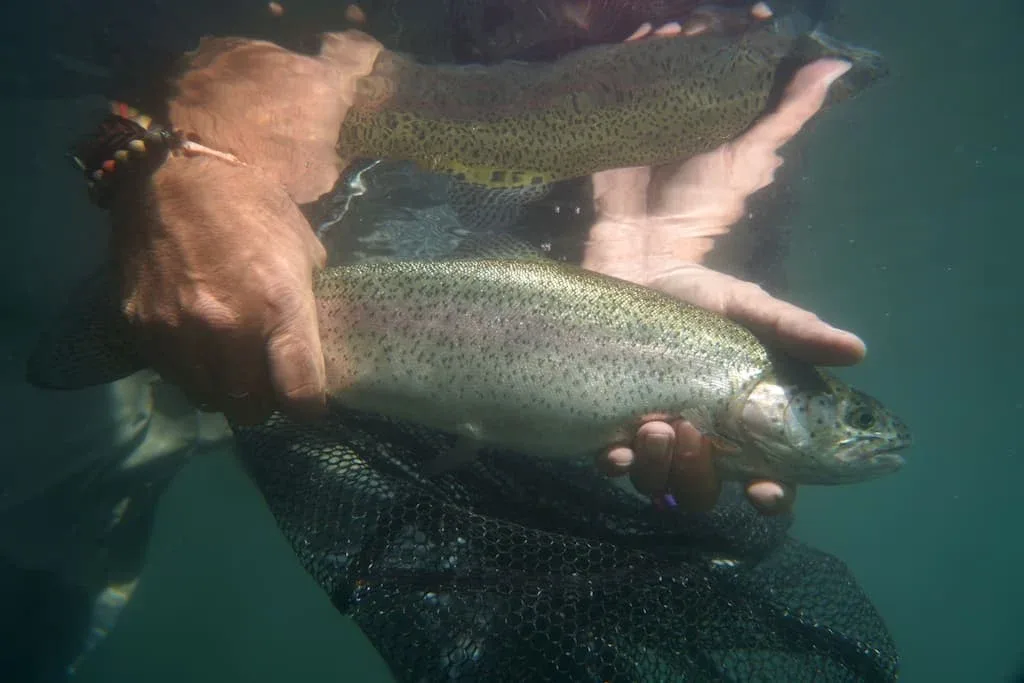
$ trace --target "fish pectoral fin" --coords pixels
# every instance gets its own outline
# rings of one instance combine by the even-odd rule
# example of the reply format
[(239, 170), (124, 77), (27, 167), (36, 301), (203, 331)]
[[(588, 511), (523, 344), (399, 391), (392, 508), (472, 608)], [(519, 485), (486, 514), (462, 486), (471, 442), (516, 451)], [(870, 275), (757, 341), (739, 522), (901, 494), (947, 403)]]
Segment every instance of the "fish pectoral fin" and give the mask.
[(480, 430), (476, 425), (466, 424), (459, 426), (459, 433), (453, 445), (448, 451), (441, 454), (424, 465), (423, 471), (426, 476), (431, 477), (464, 467), (475, 461), (481, 447)]

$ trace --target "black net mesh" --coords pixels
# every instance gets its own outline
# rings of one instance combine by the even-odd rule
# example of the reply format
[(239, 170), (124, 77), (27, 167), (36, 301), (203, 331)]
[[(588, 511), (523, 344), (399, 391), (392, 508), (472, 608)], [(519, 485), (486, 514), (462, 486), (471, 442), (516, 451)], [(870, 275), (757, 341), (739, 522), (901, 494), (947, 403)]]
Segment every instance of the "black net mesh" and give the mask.
[(484, 453), (472, 466), (431, 479), (418, 474), (421, 464), (452, 447), (449, 437), (376, 417), (336, 411), (325, 426), (295, 425), (278, 416), (262, 426), (237, 429), (240, 456), (300, 559), (342, 613), (350, 613), (401, 681), (895, 681), (898, 656), (879, 616), (840, 561), (785, 536), (789, 520), (761, 518), (730, 488), (712, 513), (692, 514), (656, 508), (614, 481), (599, 476), (589, 463), (554, 463), (505, 452)]

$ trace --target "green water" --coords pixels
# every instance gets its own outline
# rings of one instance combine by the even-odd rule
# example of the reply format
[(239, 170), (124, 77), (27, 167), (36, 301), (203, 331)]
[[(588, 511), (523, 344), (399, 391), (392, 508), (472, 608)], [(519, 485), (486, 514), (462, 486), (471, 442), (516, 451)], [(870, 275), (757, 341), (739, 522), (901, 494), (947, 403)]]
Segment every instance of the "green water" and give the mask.
[[(1008, 681), (1024, 646), (1020, 484), (1024, 470), (1018, 430), (1024, 415), (1022, 247), (1018, 195), (1024, 184), (1023, 8), (1018, 2), (848, 3), (842, 31), (885, 53), (894, 69), (888, 82), (816, 123), (799, 142), (805, 150), (789, 267), (794, 300), (863, 336), (869, 344), (869, 361), (842, 374), (880, 396), (911, 423), (918, 442), (900, 475), (862, 486), (801, 491), (795, 535), (846, 561), (889, 624), (903, 657), (903, 682)], [(195, 461), (176, 479), (162, 502), (142, 583), (114, 633), (79, 672), (81, 683), (160, 682), (389, 681), (384, 665), (351, 623), (339, 616), (296, 562), (255, 492), (226, 454)], [(97, 253), (98, 215), (86, 205), (78, 181), (58, 160), (76, 122), (74, 104), (4, 102), (1, 116), (7, 130), (15, 129), (2, 206), (5, 230), (0, 238), (5, 327), (29, 325), (30, 316), (49, 309), (80, 273), (83, 253)], [(51, 439), (60, 449), (60, 429), (73, 405), (24, 405), (13, 388), (13, 355), (6, 357), (2, 426), (19, 448)]]
[(885, 617), (903, 655), (903, 681), (1008, 681), (1024, 646), (1021, 521), (1019, 482), (1024, 475), (1024, 456), (1017, 427), (1024, 418), (1024, 369), (1020, 360), (1024, 331), (1019, 189), (1024, 185), (1024, 95), (1019, 70), (1024, 61), (1024, 7), (1014, 2), (960, 3), (890, 3), (883, 12), (858, 11), (850, 19), (850, 32), (865, 36), (892, 61), (893, 78), (876, 92), (822, 122), (812, 137), (790, 271), (802, 302), (864, 335), (870, 349), (867, 363), (845, 374), (877, 389), (912, 424), (917, 441), (902, 475), (862, 488), (803, 491), (795, 534), (845, 559)]

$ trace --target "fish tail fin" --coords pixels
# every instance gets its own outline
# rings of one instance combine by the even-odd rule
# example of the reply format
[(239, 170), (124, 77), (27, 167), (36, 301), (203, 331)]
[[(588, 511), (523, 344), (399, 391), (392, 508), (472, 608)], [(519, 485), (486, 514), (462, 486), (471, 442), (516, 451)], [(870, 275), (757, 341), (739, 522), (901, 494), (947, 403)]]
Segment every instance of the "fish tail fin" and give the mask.
[(855, 96), (889, 75), (889, 65), (881, 54), (873, 50), (844, 42), (827, 34), (824, 29), (824, 18), (817, 18), (795, 11), (773, 19), (773, 31), (793, 39), (790, 56), (786, 61), (788, 65), (782, 72), (779, 89), (789, 82), (790, 70), (819, 59), (836, 59), (849, 62), (852, 68), (830, 88), (828, 103), (832, 104)]

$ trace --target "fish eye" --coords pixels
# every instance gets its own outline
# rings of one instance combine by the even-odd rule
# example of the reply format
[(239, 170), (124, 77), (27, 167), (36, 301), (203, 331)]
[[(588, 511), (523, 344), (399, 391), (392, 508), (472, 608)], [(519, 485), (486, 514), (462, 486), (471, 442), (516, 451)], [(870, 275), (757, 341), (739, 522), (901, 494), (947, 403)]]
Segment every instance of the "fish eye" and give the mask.
[(850, 411), (847, 416), (847, 422), (855, 427), (862, 429), (869, 429), (875, 424), (876, 420), (875, 413), (866, 407), (859, 407)]

